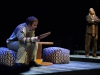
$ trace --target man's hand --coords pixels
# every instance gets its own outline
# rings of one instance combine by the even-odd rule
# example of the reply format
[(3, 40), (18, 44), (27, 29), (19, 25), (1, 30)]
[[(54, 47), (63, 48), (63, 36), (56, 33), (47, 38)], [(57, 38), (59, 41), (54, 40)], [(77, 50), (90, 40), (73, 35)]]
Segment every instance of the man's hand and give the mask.
[(32, 42), (39, 42), (41, 40), (37, 37), (39, 36), (34, 37), (32, 38)]
[(95, 37), (97, 41), (98, 37), (98, 36)]
[(100, 23), (100, 19), (99, 19), (95, 22)]
[(35, 42), (39, 42), (40, 40), (37, 35), (36, 37), (34, 37)]

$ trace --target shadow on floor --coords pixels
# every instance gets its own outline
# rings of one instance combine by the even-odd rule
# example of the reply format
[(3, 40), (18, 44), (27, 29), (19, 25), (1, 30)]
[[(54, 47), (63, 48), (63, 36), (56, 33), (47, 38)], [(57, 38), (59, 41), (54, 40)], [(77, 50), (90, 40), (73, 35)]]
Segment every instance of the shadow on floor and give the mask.
[(31, 69), (27, 66), (14, 67), (6, 66), (7, 65), (0, 64), (0, 74), (3, 75), (18, 75), (22, 72), (24, 72), (29, 70)]

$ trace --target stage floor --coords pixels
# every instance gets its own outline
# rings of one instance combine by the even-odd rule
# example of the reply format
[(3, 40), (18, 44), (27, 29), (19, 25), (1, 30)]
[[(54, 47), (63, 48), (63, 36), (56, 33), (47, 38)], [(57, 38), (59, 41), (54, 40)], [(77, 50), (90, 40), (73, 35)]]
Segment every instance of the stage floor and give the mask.
[(92, 57), (91, 55), (88, 57), (87, 58), (84, 54), (82, 55), (70, 55), (70, 57), (77, 58), (84, 58), (95, 59), (100, 59), (100, 56), (97, 57), (99, 58)]
[[(55, 73), (56, 74), (56, 73), (59, 73), (60, 74), (61, 73), (61, 75), (65, 75), (65, 72), (67, 74), (68, 72), (73, 72), (73, 71), (86, 71), (86, 70), (91, 70), (92, 72), (91, 72), (92, 74), (91, 75), (94, 74), (92, 73), (93, 72), (92, 70), (99, 69), (100, 70), (100, 63), (96, 63), (96, 62), (86, 62), (84, 61), (83, 63), (82, 61), (73, 61), (70, 59), (70, 61), (69, 64), (54, 64), (50, 66), (32, 67), (29, 71), (21, 73), (21, 75), (29, 75), (29, 74), (32, 74), (32, 75), (38, 75), (38, 74), (42, 74), (43, 75), (43, 74), (51, 74), (51, 75)], [(85, 55), (70, 55), (71, 58), (74, 57), (74, 58), (81, 58), (82, 59), (83, 58), (87, 59), (85, 56)], [(97, 58), (94, 58), (91, 56), (88, 59), (93, 59), (93, 61), (94, 61), (94, 59), (98, 59), (99, 61), (100, 57)], [(98, 75), (98, 73), (96, 72), (95, 75)], [(71, 75), (74, 75), (75, 73)], [(63, 73), (64, 73), (64, 74)], [(78, 74), (78, 73), (77, 73)], [(97, 73), (97, 74), (96, 73)], [(82, 75), (83, 75), (83, 74)]]

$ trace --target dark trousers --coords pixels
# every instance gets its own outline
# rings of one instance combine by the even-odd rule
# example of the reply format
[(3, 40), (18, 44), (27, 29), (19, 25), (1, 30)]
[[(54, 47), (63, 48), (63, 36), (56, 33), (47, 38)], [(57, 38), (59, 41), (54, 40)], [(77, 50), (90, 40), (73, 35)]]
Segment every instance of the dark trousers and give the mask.
[(86, 34), (85, 42), (85, 46), (86, 54), (89, 54), (90, 50), (92, 50), (92, 53), (95, 54), (96, 54), (97, 48), (97, 40), (95, 36), (93, 38), (92, 34)]

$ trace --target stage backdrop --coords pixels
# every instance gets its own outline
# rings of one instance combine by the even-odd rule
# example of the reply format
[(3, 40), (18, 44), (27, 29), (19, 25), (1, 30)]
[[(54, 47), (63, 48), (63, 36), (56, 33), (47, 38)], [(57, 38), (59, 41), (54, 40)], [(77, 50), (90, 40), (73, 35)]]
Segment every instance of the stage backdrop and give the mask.
[[(6, 39), (10, 37), (11, 34), (17, 25), (21, 23), (25, 22), (25, 21), (27, 17), (32, 15), (37, 17), (39, 20), (38, 28), (36, 30), (36, 35), (39, 35), (46, 32), (51, 31), (51, 35), (45, 38), (40, 41), (53, 41), (55, 42), (55, 46), (59, 46), (71, 49), (71, 50), (78, 49), (84, 49), (85, 36), (86, 22), (85, 18), (88, 13), (88, 9), (91, 7), (93, 7), (96, 11), (97, 14), (100, 18), (100, 2), (95, 0), (90, 2), (88, 1), (80, 0), (82, 1), (77, 1), (73, 0), (69, 1), (45, 1), (41, 0), (43, 1), (25, 1), (21, 2), (15, 1), (9, 2), (1, 2), (2, 5), (0, 5), (0, 26), (1, 24), (0, 29), (0, 46), (6, 46)], [(99, 28), (99, 33), (100, 31), (100, 26)], [(99, 48), (99, 44), (98, 43), (98, 48)], [(99, 43), (100, 41), (97, 42)]]

